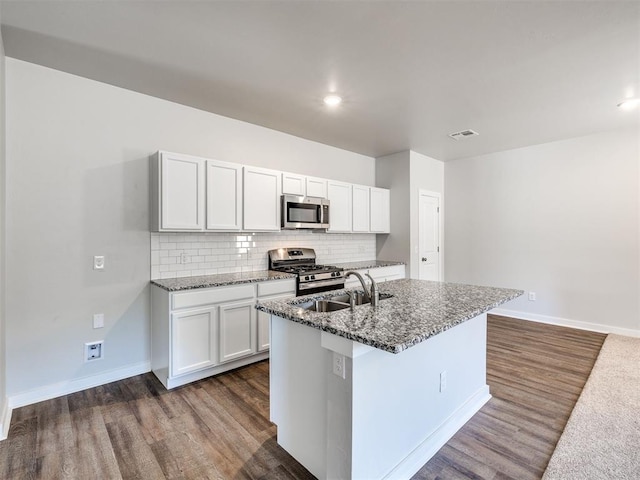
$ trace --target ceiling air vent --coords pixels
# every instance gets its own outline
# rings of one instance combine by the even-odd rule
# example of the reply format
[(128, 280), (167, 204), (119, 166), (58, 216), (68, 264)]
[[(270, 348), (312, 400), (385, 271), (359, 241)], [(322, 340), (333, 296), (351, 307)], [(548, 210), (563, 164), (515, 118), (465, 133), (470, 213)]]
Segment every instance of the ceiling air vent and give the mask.
[(456, 140), (467, 137), (480, 135), (476, 132), (472, 130), (468, 129), (469, 130), (465, 130), (449, 134), (448, 136), (455, 140)]

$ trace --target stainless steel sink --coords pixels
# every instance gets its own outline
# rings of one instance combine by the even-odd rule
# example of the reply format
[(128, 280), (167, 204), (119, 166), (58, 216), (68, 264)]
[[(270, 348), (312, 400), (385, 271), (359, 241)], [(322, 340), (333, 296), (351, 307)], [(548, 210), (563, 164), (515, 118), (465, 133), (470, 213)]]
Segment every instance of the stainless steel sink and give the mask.
[(331, 312), (341, 310), (350, 307), (350, 304), (337, 301), (329, 300), (316, 300), (301, 305), (301, 309), (302, 308), (309, 311), (322, 312)]
[[(311, 301), (299, 305), (299, 307), (307, 311), (322, 312), (330, 312), (342, 310), (350, 307), (350, 300), (349, 295), (344, 294), (331, 297), (327, 299)], [(354, 292), (355, 298), (355, 306), (370, 304), (370, 299), (360, 292)], [(380, 300), (391, 298), (393, 295), (386, 293), (380, 293)]]
[[(365, 296), (362, 292), (354, 292), (353, 295), (355, 295), (355, 304), (356, 306), (370, 303), (370, 298)], [(330, 298), (330, 301), (336, 301), (345, 303), (349, 304), (350, 300), (349, 295), (345, 294), (340, 295), (336, 296)], [(379, 300), (387, 299), (393, 297), (393, 295), (386, 293), (379, 293)]]

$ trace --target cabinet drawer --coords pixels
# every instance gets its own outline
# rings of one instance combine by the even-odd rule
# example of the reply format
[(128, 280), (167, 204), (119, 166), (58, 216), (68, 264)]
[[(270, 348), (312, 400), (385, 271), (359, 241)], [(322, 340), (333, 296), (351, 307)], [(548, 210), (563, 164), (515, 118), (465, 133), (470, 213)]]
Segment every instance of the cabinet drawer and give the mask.
[(246, 285), (242, 285), (226, 287), (218, 287), (203, 289), (199, 289), (183, 293), (176, 293), (172, 294), (172, 308), (173, 310), (204, 305), (245, 299), (254, 297), (255, 293), (255, 287), (252, 283)]
[(258, 297), (288, 293), (295, 293), (296, 289), (296, 279), (285, 279), (287, 280), (270, 281), (258, 283)]

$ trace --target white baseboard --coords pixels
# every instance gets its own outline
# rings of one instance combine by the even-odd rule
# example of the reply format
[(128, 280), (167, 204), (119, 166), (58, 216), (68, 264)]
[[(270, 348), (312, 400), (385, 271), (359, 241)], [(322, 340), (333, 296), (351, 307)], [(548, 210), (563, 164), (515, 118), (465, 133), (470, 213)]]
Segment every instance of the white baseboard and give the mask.
[(7, 438), (9, 430), (11, 420), (12, 410), (9, 406), (9, 402), (7, 396), (3, 400), (2, 406), (0, 410), (0, 440), (4, 440)]
[(478, 412), (491, 398), (488, 384), (481, 388), (440, 426), (390, 472), (383, 478), (386, 480), (406, 479), (410, 478), (414, 475), (439, 451), (462, 426)]
[(134, 365), (104, 372), (100, 374), (48, 385), (10, 396), (8, 400), (8, 407), (11, 409), (24, 406), (65, 395), (137, 375), (150, 372), (150, 362), (147, 361)]
[(524, 320), (573, 328), (603, 333), (610, 333), (633, 337), (640, 337), (640, 329), (631, 329), (587, 322), (537, 314), (526, 312), (496, 308), (487, 313), (498, 315)]

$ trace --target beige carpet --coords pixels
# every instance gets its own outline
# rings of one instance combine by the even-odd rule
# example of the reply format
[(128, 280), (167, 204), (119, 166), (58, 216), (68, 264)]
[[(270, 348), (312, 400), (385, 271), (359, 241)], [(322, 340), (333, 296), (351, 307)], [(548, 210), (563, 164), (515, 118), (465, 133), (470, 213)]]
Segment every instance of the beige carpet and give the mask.
[(543, 477), (544, 480), (636, 480), (640, 479), (640, 339), (615, 335), (608, 335), (588, 380), (558, 443)]

